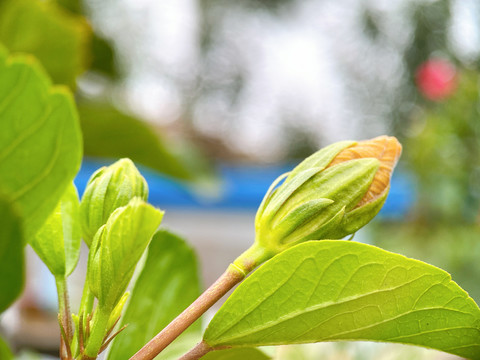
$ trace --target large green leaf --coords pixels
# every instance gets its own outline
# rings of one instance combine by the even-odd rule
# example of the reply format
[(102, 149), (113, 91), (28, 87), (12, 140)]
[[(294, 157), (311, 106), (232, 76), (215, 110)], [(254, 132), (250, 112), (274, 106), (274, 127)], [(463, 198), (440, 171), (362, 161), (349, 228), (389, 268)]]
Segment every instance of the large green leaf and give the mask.
[[(114, 360), (128, 359), (161, 330), (193, 301), (199, 296), (199, 283), (196, 257), (192, 249), (179, 237), (164, 230), (160, 230), (154, 236), (148, 250), (148, 256), (145, 264), (132, 292), (132, 296), (121, 323), (129, 326), (115, 339), (108, 358)], [(200, 337), (200, 323), (196, 322), (156, 359), (163, 359), (176, 358), (184, 352), (188, 351)]]
[(218, 351), (214, 351), (209, 353), (202, 358), (202, 360), (267, 360), (272, 358), (261, 351), (255, 348), (234, 348), (230, 349)]
[(5, 360), (13, 360), (14, 358), (12, 353), (6, 342), (0, 337), (0, 359)]
[[(21, 292), (23, 288), (24, 278), (24, 269), (23, 240), (21, 219), (16, 215), (11, 203), (4, 198), (0, 196), (0, 290), (0, 313), (4, 311), (17, 297)], [(4, 357), (0, 356), (1, 360)], [(0, 355), (2, 354), (0, 348)]]
[(67, 186), (72, 181), (80, 166), (82, 151), (81, 135), (73, 98), (67, 89), (58, 87), (52, 87), (48, 78), (33, 58), (14, 56), (8, 57), (5, 51), (0, 48), (0, 187), (18, 207), (24, 222), (26, 240), (32, 238), (55, 207)]
[(208, 165), (202, 165), (202, 159), (197, 153), (196, 168), (185, 163), (184, 156), (178, 156), (171, 151), (171, 145), (167, 145), (159, 134), (155, 133), (154, 129), (144, 122), (120, 112), (107, 103), (84, 101), (79, 101), (79, 108), (82, 130), (84, 137), (85, 154), (92, 157), (115, 158), (127, 157), (137, 162), (170, 176), (186, 180), (190, 180), (198, 176), (203, 171), (208, 174)]
[[(112, 41), (105, 38), (97, 33), (93, 33), (90, 42), (90, 52), (91, 62), (88, 70), (92, 70), (109, 77), (112, 79), (117, 79), (120, 75), (118, 64), (115, 60), (116, 56)], [(56, 0), (56, 3), (73, 14), (85, 16), (84, 5), (82, 0)]]
[(63, 278), (71, 274), (75, 267), (78, 261), (80, 253), (81, 233), (79, 219), (79, 200), (75, 186), (72, 183), (67, 189), (55, 209), (50, 215), (47, 220), (34, 237), (29, 241), (31, 246), (46, 265), (54, 276)]
[(90, 28), (85, 19), (81, 16), (70, 14), (53, 2), (49, 1), (29, 0), (5, 0), (0, 3), (0, 40), (11, 52), (24, 52), (34, 55), (43, 65), (55, 83), (65, 84), (71, 86), (75, 86), (75, 78), (87, 68), (88, 60), (88, 46), (90, 34)]
[(480, 309), (464, 290), (452, 281), (448, 273), (431, 265), (367, 245), (345, 241), (315, 241), (302, 244), (285, 251), (265, 264), (241, 284), (214, 317), (204, 335), (204, 339), (210, 346), (255, 346), (342, 340), (367, 340), (406, 343), (433, 348), (472, 359), (480, 359)]

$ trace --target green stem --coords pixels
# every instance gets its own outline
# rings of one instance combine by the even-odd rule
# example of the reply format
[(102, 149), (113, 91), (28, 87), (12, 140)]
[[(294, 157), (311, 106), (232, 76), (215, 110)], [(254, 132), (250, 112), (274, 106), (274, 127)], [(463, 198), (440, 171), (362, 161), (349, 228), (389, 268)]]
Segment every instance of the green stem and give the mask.
[(72, 342), (73, 336), (73, 322), (71, 316), (69, 300), (67, 282), (65, 276), (56, 276), (55, 279), (57, 291), (58, 300), (58, 304), (59, 314), (61, 325), (66, 336), (66, 339), (61, 338), (61, 343), (60, 356), (62, 359), (67, 358), (67, 346), (69, 349)]
[(106, 334), (107, 330), (108, 321), (110, 316), (111, 311), (103, 307), (98, 306), (95, 311), (93, 316), (91, 333), (86, 345), (85, 351), (85, 355), (91, 358), (96, 358), (100, 349), (103, 344), (104, 338)]
[(262, 247), (254, 243), (251, 247), (237, 258), (218, 279), (187, 308), (159, 333), (130, 358), (130, 360), (152, 360), (192, 324), (231, 289), (245, 278), (245, 276), (257, 266), (268, 259), (272, 256)]

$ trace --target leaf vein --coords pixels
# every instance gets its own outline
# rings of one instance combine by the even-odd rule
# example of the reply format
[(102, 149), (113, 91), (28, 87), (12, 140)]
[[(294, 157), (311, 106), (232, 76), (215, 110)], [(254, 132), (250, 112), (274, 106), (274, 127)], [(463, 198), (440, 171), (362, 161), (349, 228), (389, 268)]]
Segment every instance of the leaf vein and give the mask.
[[(305, 314), (333, 306), (342, 304), (357, 300), (371, 295), (394, 291), (430, 275), (424, 274), (410, 281), (400, 285), (386, 289), (372, 291), (359, 296), (355, 296), (335, 302), (330, 302), (314, 305), (304, 309), (294, 311), (279, 318), (256, 327), (249, 328), (251, 331), (224, 339), (222, 343), (226, 341), (252, 334), (267, 328), (273, 324), (276, 325), (289, 320), (301, 314)], [(244, 314), (233, 324), (217, 335), (217, 337), (225, 333), (233, 327), (239, 322), (256, 309), (256, 306), (248, 312)], [(281, 286), (287, 282), (295, 273), (294, 271), (291, 276), (283, 283), (274, 292), (270, 294), (257, 305), (259, 305), (265, 301), (281, 288)], [(424, 309), (420, 309), (407, 312), (398, 316), (402, 316), (417, 311), (436, 309), (434, 308), (426, 308)], [(438, 307), (438, 309), (457, 311), (469, 315), (467, 313), (452, 309), (445, 309), (442, 307)], [(338, 315), (338, 314), (335, 315), (315, 327), (317, 327), (325, 322)], [(367, 328), (375, 325), (378, 323), (367, 326)], [(389, 321), (391, 319), (388, 319), (383, 322)], [(358, 329), (352, 330), (357, 332)], [(310, 329), (304, 333), (312, 330)], [(347, 333), (352, 331), (348, 331)]]
[[(60, 154), (60, 144), (63, 140), (64, 131), (65, 127), (65, 123), (61, 120), (61, 128), (56, 139), (56, 142), (54, 150), (47, 165), (45, 166), (44, 170), (40, 173), (38, 175), (34, 180), (28, 183), (23, 187), (16, 191), (12, 196), (12, 200), (18, 200), (34, 187), (39, 184), (42, 180), (48, 176), (55, 165)], [(52, 113), (57, 110), (60, 106), (50, 112)]]
[[(29, 72), (28, 68), (24, 67), (20, 73), (18, 77), (19, 80), (15, 82), (13, 89), (11, 89), (9, 94), (0, 101), (0, 114), (2, 114), (12, 101), (16, 98), (17, 98), (18, 94), (22, 92), (27, 82), (28, 76), (27, 76)], [(8, 66), (6, 71), (4, 72), (9, 72), (8, 67), (12, 66)]]

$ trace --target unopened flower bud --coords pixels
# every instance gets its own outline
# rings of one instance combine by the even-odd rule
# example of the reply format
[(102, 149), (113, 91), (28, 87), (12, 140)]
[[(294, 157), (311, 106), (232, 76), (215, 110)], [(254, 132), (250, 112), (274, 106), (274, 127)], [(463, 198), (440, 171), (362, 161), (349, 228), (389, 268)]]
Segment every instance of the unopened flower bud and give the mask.
[(94, 237), (89, 254), (87, 277), (90, 289), (97, 299), (100, 307), (113, 311), (115, 307), (122, 297), (133, 275), (134, 269), (151, 240), (163, 217), (163, 212), (146, 203), (142, 199), (135, 197), (128, 204), (115, 210), (109, 218), (106, 224), (101, 227)]
[[(341, 142), (333, 144), (317, 152), (302, 162), (291, 172), (282, 176), (272, 184), (257, 212), (256, 221), (256, 244), (273, 255), (303, 241), (325, 239), (338, 239), (353, 233), (368, 223), (380, 210), (388, 194), (391, 175), (401, 153), (401, 146), (395, 137), (382, 136), (370, 140), (359, 142)], [(276, 187), (284, 179), (281, 185)]]
[(106, 223), (109, 217), (115, 209), (127, 205), (132, 198), (139, 197), (146, 201), (148, 197), (148, 185), (131, 160), (127, 158), (124, 158), (107, 167), (103, 167), (96, 171), (90, 178), (80, 204), (80, 215), (82, 227), (83, 238), (87, 245), (90, 246), (94, 236), (100, 227)]

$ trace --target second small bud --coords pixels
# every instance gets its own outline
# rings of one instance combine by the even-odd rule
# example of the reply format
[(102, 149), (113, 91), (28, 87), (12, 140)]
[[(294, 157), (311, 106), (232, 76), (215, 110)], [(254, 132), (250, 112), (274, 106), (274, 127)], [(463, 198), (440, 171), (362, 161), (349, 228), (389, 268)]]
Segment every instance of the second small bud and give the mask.
[(138, 197), (145, 201), (148, 199), (148, 184), (130, 159), (124, 158), (107, 167), (102, 167), (93, 174), (89, 180), (80, 204), (80, 215), (82, 228), (82, 232), (84, 240), (89, 247), (96, 233), (100, 227), (106, 223), (110, 215), (118, 208), (127, 205), (132, 198)]

